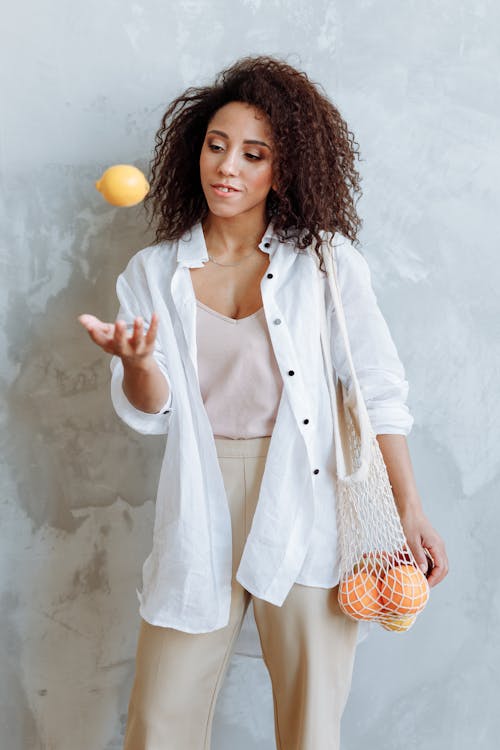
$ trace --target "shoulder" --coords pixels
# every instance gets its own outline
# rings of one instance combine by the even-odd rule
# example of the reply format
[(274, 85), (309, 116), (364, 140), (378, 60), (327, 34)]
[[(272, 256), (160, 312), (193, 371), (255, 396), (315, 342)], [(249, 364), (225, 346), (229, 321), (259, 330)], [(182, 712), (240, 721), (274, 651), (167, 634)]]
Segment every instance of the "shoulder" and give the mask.
[(147, 277), (151, 274), (166, 273), (175, 266), (177, 253), (177, 242), (162, 242), (141, 249), (134, 254), (129, 260), (121, 275), (131, 279), (137, 276), (143, 276)]
[(322, 232), (323, 241), (329, 246), (337, 270), (340, 278), (357, 278), (362, 281), (370, 281), (370, 270), (369, 265), (365, 256), (354, 244), (350, 239), (336, 232), (334, 236), (331, 232)]
[(355, 247), (354, 243), (348, 238), (338, 232), (334, 234), (328, 231), (321, 231), (320, 234), (322, 236), (323, 242), (333, 249), (334, 253), (338, 258), (347, 259), (353, 258), (365, 260), (363, 253)]
[(176, 250), (173, 243), (162, 243), (148, 246), (136, 252), (129, 260), (125, 268), (118, 276), (116, 282), (116, 289), (119, 299), (123, 300), (131, 297), (135, 299), (150, 300), (155, 288), (169, 289), (171, 276), (176, 265)]

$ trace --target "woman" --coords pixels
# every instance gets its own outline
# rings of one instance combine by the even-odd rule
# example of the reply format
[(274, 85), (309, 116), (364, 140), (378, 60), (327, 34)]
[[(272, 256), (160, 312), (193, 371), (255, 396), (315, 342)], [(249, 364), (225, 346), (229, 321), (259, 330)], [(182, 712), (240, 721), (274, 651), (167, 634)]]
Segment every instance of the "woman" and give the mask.
[(157, 224), (155, 243), (134, 255), (116, 283), (121, 308), (114, 325), (84, 314), (80, 319), (94, 341), (112, 356), (112, 401), (119, 416), (139, 433), (168, 435), (158, 490), (152, 552), (144, 564), (140, 603), (141, 625), (125, 741), (125, 750), (199, 750), (209, 748), (216, 699), (250, 599), (273, 689), (276, 743), (279, 750), (331, 750), (339, 747), (340, 719), (349, 693), (359, 624), (343, 614), (338, 605), (332, 413), (320, 349), (319, 295), (323, 293), (331, 326), (332, 361), (339, 378), (350, 379), (327, 283), (318, 265), (322, 241), (333, 241), (352, 355), (370, 418), (379, 440), (408, 542), (419, 564), (427, 571), (426, 547), (435, 561), (427, 582), (434, 586), (447, 574), (446, 548), (424, 514), (415, 484), (406, 439), (414, 421), (406, 405), (408, 387), (402, 365), (372, 289), (368, 265), (354, 244), (360, 223), (351, 193), (359, 190), (359, 176), (354, 167), (355, 143), (336, 107), (301, 73), (278, 59), (260, 57), (242, 59), (220, 75), (213, 86), (188, 90), (169, 106), (157, 135), (150, 193), (147, 200)]

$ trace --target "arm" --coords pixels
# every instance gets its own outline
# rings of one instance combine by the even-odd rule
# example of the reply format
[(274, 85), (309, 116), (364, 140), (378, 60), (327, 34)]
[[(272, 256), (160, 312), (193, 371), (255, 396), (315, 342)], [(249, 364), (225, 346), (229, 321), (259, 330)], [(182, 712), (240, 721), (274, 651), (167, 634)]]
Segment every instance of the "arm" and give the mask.
[(169, 397), (170, 391), (165, 379), (154, 359), (150, 359), (139, 364), (129, 363), (124, 363), (123, 390), (129, 401), (135, 408), (146, 413), (158, 413)]
[(158, 326), (157, 316), (153, 313), (150, 326), (146, 335), (143, 335), (143, 325), (142, 318), (135, 318), (133, 333), (130, 339), (127, 339), (125, 321), (117, 321), (115, 325), (114, 348), (114, 353), (121, 358), (124, 370), (122, 387), (124, 393), (128, 400), (135, 409), (148, 413), (158, 413), (170, 396), (170, 390), (166, 380), (154, 356), (154, 343)]
[[(131, 427), (144, 434), (163, 432), (166, 414), (170, 411), (171, 394), (166, 373), (157, 358), (154, 347), (158, 324), (157, 315), (153, 313), (148, 331), (144, 336), (142, 317), (135, 318), (132, 334), (128, 338), (125, 321), (106, 323), (89, 314), (79, 315), (79, 320), (88, 332), (92, 340), (105, 351), (113, 355), (111, 362), (112, 376), (111, 394), (114, 407), (120, 417)], [(159, 420), (150, 419), (158, 415)]]
[[(338, 282), (353, 362), (372, 426), (376, 434), (397, 434), (408, 435), (415, 421), (407, 405), (409, 386), (404, 369), (386, 321), (379, 306), (371, 281), (370, 269), (366, 260), (349, 241), (341, 241), (335, 252)], [(331, 344), (334, 367), (347, 389), (351, 387), (351, 376), (337, 314), (330, 297), (329, 310), (331, 325)]]
[[(339, 284), (353, 361), (370, 420), (385, 462), (395, 501), (406, 538), (418, 564), (428, 573), (428, 560), (425, 549), (430, 552), (434, 565), (427, 581), (432, 587), (444, 578), (449, 569), (444, 543), (426, 517), (416, 485), (406, 437), (410, 431), (414, 420), (406, 404), (408, 388), (405, 372), (386, 322), (379, 307), (371, 282), (371, 275), (366, 259), (346, 240), (337, 250)], [(349, 372), (345, 354), (340, 343), (341, 339), (335, 316), (332, 309), (332, 350), (341, 380), (349, 387)]]
[(405, 435), (387, 434), (378, 434), (377, 438), (384, 460), (405, 535), (411, 550), (424, 573), (428, 573), (429, 564), (425, 551), (429, 551), (433, 564), (428, 579), (429, 587), (435, 586), (447, 575), (449, 566), (444, 542), (431, 525), (424, 512), (421, 500), (417, 490), (407, 442)]
[[(116, 287), (120, 306), (116, 323), (104, 323), (90, 315), (83, 315), (79, 318), (94, 342), (111, 355), (110, 368), (112, 373), (111, 382), (111, 399), (117, 415), (131, 428), (142, 434), (167, 434), (172, 408), (172, 393), (165, 354), (162, 350), (157, 338), (159, 319), (152, 309), (152, 302), (142, 257), (138, 254), (132, 258), (124, 272), (118, 277)], [(133, 324), (133, 331), (128, 334), (126, 321)], [(144, 335), (144, 321), (147, 329)]]
[(407, 442), (405, 435), (389, 434), (377, 434), (377, 440), (382, 453), (389, 477), (398, 511), (401, 516), (423, 514), (423, 506), (418, 493)]

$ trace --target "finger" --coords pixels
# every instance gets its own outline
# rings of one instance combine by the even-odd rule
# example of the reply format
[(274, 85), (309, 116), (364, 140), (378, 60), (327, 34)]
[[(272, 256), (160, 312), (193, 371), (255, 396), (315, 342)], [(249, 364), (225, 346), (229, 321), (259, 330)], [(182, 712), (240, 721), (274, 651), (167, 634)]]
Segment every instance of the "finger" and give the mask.
[(432, 565), (434, 565), (434, 560), (430, 551), (429, 548), (424, 545), (424, 550)]
[(426, 576), (430, 568), (430, 563), (429, 559), (426, 554), (424, 548), (419, 545), (416, 548), (416, 553), (414, 553), (415, 559), (419, 567)]
[(129, 341), (133, 348), (137, 349), (138, 345), (142, 342), (143, 334), (143, 321), (142, 317), (138, 317), (134, 319), (132, 335)]
[(427, 578), (428, 584), (431, 588), (436, 585), (443, 580), (447, 572), (447, 571), (441, 563), (437, 562), (432, 569), (430, 573)]
[(417, 564), (424, 574), (427, 574), (429, 565), (428, 560), (426, 556), (424, 548), (421, 543), (420, 539), (407, 539), (409, 546)]
[(102, 323), (98, 318), (90, 314), (83, 314), (78, 316), (78, 320), (87, 330), (92, 329), (99, 327)]
[(94, 342), (108, 352), (113, 352), (114, 326), (112, 323), (105, 323), (102, 328), (89, 331), (89, 335)]
[(118, 354), (123, 354), (127, 350), (127, 346), (128, 342), (127, 337), (126, 322), (119, 320), (115, 322), (113, 342), (115, 349)]
[(147, 345), (149, 346), (153, 345), (156, 338), (158, 327), (158, 317), (156, 313), (157, 312), (153, 312), (149, 328), (146, 334), (145, 340)]
[(433, 557), (434, 563), (427, 580), (430, 587), (434, 586), (442, 580), (447, 574), (449, 570), (447, 556), (443, 553), (437, 552), (433, 550), (434, 554)]
[(87, 321), (86, 329), (89, 336), (94, 343), (108, 351), (110, 343), (113, 341), (113, 332), (114, 328), (113, 324), (109, 324), (99, 321), (94, 328), (91, 323)]
[(448, 562), (444, 543), (440, 538), (436, 541), (428, 543), (424, 542), (424, 548), (429, 556), (431, 560), (434, 565), (439, 562), (441, 565), (448, 564)]
[(91, 338), (95, 343), (103, 348), (109, 346), (113, 339), (105, 329), (89, 329), (88, 332)]
[(88, 332), (98, 332), (105, 335), (109, 336), (113, 335), (114, 328), (114, 324), (104, 322), (92, 315), (88, 314), (85, 314), (78, 317), (79, 322), (85, 327)]

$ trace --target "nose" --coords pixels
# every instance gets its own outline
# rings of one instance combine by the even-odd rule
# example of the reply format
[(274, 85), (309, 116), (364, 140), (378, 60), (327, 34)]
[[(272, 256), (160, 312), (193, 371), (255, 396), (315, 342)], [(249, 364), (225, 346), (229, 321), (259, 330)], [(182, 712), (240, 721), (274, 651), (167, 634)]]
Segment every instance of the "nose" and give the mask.
[(237, 160), (237, 153), (233, 150), (228, 150), (223, 157), (219, 163), (219, 171), (223, 174), (227, 176), (234, 176), (238, 174), (239, 170)]

